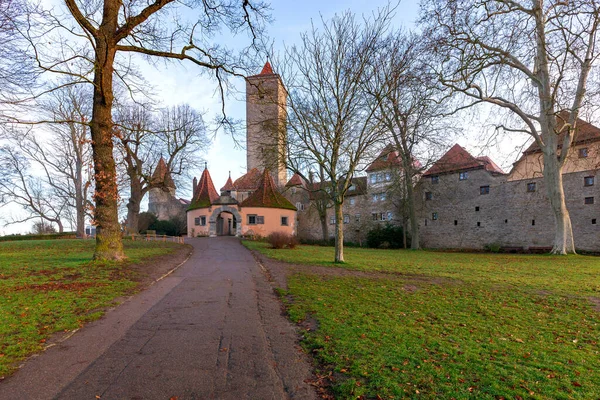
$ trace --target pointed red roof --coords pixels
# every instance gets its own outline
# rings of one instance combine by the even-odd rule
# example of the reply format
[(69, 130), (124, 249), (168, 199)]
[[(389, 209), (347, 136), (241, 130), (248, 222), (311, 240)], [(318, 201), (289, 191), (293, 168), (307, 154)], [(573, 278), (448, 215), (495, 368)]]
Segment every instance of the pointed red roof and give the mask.
[(206, 208), (211, 206), (215, 201), (219, 199), (219, 195), (216, 191), (210, 174), (206, 168), (205, 168), (198, 184), (190, 205), (189, 210), (200, 208)]
[[(594, 142), (600, 140), (600, 128), (599, 128), (584, 120), (577, 118), (575, 124), (575, 132), (573, 136), (573, 145)], [(561, 130), (564, 124), (568, 123), (570, 115), (569, 111), (560, 111), (557, 116), (557, 128)], [(524, 153), (525, 154), (531, 154), (540, 151), (539, 145), (534, 141)], [(558, 148), (562, 148), (562, 143), (564, 139), (564, 133), (560, 133), (558, 140)]]
[(260, 171), (256, 168), (253, 168), (245, 174), (239, 178), (234, 181), (233, 185), (237, 191), (249, 191), (257, 189), (259, 186), (261, 175)]
[(235, 188), (232, 181), (231, 176), (229, 176), (227, 181), (225, 185), (221, 189), (220, 188), (221, 192), (226, 191), (231, 191), (235, 190)]
[(287, 187), (298, 186), (304, 186), (302, 177), (297, 173), (294, 173), (294, 174), (291, 179), (287, 182), (285, 186)]
[(152, 183), (156, 185), (163, 185), (169, 188), (175, 188), (175, 185), (169, 170), (165, 161), (162, 155), (156, 167), (152, 176)]
[(452, 148), (437, 161), (429, 170), (425, 172), (424, 176), (436, 175), (441, 174), (455, 172), (472, 169), (485, 169), (488, 171), (498, 173), (503, 173), (501, 169), (488, 157), (482, 157), (478, 158), (474, 157), (458, 144), (455, 144)]
[(269, 61), (267, 60), (260, 74), (261, 75), (263, 75), (274, 74), (273, 70)]
[(240, 207), (254, 207), (273, 208), (288, 209), (296, 211), (296, 207), (291, 203), (282, 195), (279, 192), (275, 186), (273, 179), (268, 169), (265, 169), (263, 173), (257, 189), (246, 199), (240, 203)]

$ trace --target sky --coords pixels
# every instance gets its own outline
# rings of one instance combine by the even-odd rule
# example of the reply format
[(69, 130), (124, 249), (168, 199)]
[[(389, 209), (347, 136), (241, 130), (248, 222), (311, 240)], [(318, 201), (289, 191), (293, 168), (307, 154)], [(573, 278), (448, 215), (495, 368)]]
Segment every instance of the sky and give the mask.
[[(190, 63), (159, 63), (153, 66), (140, 59), (139, 66), (145, 78), (153, 87), (156, 98), (166, 106), (187, 103), (198, 110), (206, 112), (206, 120), (210, 121), (220, 113), (221, 105), (220, 98), (215, 92), (216, 86), (215, 82), (206, 77), (198, 67)], [(300, 34), (310, 29), (312, 20), (318, 25), (321, 18), (328, 19), (336, 14), (349, 10), (359, 15), (370, 14), (378, 9), (387, 5), (387, 0), (319, 0), (290, 1), (286, 0), (273, 0), (271, 3), (273, 23), (268, 26), (268, 34), (273, 44), (273, 53), (282, 53), (285, 47), (299, 42)], [(246, 159), (245, 150), (230, 137), (220, 131), (214, 138), (209, 150), (197, 157), (206, 161), (217, 190), (224, 185), (230, 172), (234, 180), (246, 172)], [(477, 156), (488, 155), (508, 171), (511, 163), (516, 160), (514, 147), (511, 142), (498, 143), (491, 147), (479, 148), (474, 144), (480, 142), (473, 139), (483, 127), (483, 123), (471, 126), (471, 132), (455, 140)], [(393, 23), (393, 28), (412, 28), (418, 16), (418, 2), (413, 0), (404, 0), (398, 5)], [(225, 107), (228, 115), (235, 119), (245, 120), (245, 103), (243, 93), (245, 86), (243, 79), (238, 78), (234, 83), (238, 94), (226, 99)], [(31, 231), (31, 222), (25, 224), (6, 226), (0, 225), (0, 235), (21, 232)], [(191, 183), (187, 188), (178, 190), (177, 197), (191, 198)], [(18, 214), (19, 209), (13, 208), (1, 212)], [(57, 0), (45, 0), (49, 4), (63, 4)], [(147, 198), (142, 206), (143, 211), (147, 206)], [(199, 176), (202, 171), (195, 171), (195, 175)], [(525, 139), (520, 139), (517, 143), (522, 144)]]

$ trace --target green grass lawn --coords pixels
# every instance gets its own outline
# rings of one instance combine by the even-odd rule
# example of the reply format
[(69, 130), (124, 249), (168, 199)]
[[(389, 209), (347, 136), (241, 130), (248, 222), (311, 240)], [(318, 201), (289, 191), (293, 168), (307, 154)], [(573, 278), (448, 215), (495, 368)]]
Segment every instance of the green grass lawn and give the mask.
[[(378, 278), (323, 276), (307, 273), (297, 273), (289, 278), (287, 293), (283, 291), (291, 319), (299, 323), (307, 318), (317, 320), (318, 328), (305, 334), (304, 347), (319, 361), (322, 376), (331, 374), (335, 398), (363, 398), (520, 399), (600, 399), (600, 310), (595, 309), (589, 297), (600, 297), (600, 257), (451, 253), (422, 251), (382, 250), (347, 248), (345, 254), (348, 262), (341, 267), (355, 270), (393, 272)], [(264, 243), (246, 242), (247, 246), (274, 258), (295, 263), (332, 266), (333, 248), (302, 246), (295, 250), (270, 250)]]
[(161, 242), (125, 241), (125, 250), (129, 259), (127, 263), (91, 262), (94, 248), (94, 240), (42, 240), (0, 243), (0, 377), (10, 373), (16, 362), (44, 348), (45, 342), (52, 333), (79, 328), (83, 323), (100, 318), (103, 308), (112, 304), (115, 298), (131, 292), (137, 285), (134, 274), (126, 269), (128, 264), (142, 261), (147, 258), (173, 252), (179, 245)]

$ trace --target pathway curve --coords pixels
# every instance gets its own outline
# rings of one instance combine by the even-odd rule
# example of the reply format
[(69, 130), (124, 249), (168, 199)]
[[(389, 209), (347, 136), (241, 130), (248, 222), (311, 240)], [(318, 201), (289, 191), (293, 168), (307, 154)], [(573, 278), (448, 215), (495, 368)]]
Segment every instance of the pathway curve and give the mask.
[(314, 389), (306, 382), (311, 376), (309, 363), (296, 345), (296, 330), (281, 313), (281, 307), (263, 273), (250, 252), (241, 245), (236, 238), (190, 238), (195, 251), (189, 260), (174, 273), (110, 313), (92, 326), (26, 364), (24, 368), (0, 385), (0, 399), (17, 398), (101, 399), (316, 399)]

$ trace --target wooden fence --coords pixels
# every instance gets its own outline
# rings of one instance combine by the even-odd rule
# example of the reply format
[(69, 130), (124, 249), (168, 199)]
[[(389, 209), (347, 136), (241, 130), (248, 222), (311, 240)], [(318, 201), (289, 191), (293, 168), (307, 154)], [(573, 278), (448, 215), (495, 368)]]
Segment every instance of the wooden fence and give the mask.
[(153, 241), (172, 242), (182, 244), (184, 244), (184, 237), (180, 236), (175, 237), (173, 236), (161, 235), (157, 235), (155, 231), (148, 230), (145, 235), (141, 234), (131, 234), (131, 240), (133, 241), (138, 240)]

